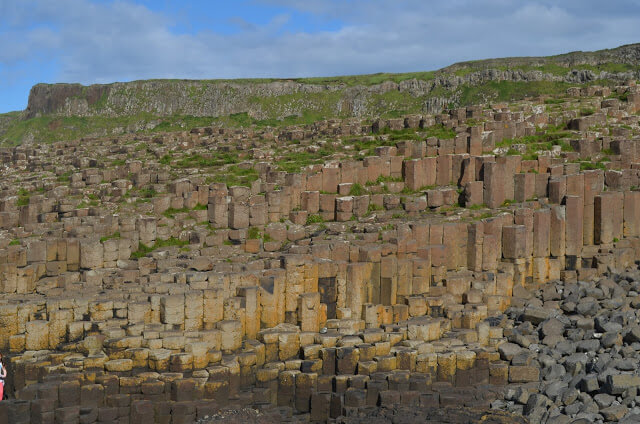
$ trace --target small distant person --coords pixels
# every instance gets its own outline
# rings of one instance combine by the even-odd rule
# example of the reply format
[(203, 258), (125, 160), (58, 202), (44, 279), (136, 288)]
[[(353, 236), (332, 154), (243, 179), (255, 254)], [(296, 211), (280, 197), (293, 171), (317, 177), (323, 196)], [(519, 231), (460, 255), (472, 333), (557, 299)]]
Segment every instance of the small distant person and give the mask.
[(5, 366), (3, 360), (2, 354), (0, 352), (0, 401), (4, 399), (4, 389), (5, 379), (7, 375), (7, 371)]

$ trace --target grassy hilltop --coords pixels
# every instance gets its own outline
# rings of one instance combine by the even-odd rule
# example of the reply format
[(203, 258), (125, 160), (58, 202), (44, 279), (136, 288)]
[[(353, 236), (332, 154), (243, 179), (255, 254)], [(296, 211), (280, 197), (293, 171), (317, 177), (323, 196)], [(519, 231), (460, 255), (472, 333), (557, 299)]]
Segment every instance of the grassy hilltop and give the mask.
[(363, 75), (291, 79), (185, 80), (153, 80), (86, 86), (75, 84), (38, 84), (31, 89), (27, 110), (0, 115), (0, 142), (6, 146), (27, 142), (49, 142), (86, 136), (105, 136), (127, 133), (172, 131), (200, 126), (220, 125), (244, 127), (255, 125), (260, 127), (310, 123), (322, 119), (357, 117), (392, 117), (415, 113), (436, 113), (443, 109), (473, 104), (508, 101), (543, 95), (551, 96), (565, 92), (568, 87), (583, 84), (615, 85), (630, 79), (638, 79), (640, 72), (640, 43), (592, 52), (574, 52), (556, 56), (491, 59), (458, 63), (436, 71), (393, 74), (383, 73)]

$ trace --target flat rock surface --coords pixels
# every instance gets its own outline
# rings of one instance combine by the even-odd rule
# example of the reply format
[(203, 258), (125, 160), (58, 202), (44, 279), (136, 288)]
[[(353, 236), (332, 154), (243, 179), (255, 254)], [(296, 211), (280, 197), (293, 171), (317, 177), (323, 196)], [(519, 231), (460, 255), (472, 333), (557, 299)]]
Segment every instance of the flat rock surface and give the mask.
[[(335, 422), (347, 424), (366, 423), (376, 424), (389, 423), (414, 423), (447, 424), (479, 423), (494, 424), (525, 424), (530, 422), (526, 419), (504, 411), (497, 411), (468, 408), (425, 408), (399, 407), (391, 409), (380, 407), (360, 408), (355, 416), (337, 418)], [(286, 422), (296, 422), (296, 416), (285, 422), (282, 416), (276, 411), (259, 411), (249, 408), (224, 410), (216, 414), (199, 420), (198, 424), (218, 423), (231, 424), (239, 424), (258, 423), (262, 424)]]

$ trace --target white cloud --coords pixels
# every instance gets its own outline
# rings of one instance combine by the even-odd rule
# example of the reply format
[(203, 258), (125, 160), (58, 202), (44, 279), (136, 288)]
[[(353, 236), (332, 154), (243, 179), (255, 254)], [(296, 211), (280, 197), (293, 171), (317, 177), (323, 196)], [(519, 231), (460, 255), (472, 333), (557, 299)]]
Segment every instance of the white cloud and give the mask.
[(591, 50), (640, 41), (640, 3), (636, 0), (620, 2), (626, 7), (616, 7), (607, 2), (570, 0), (565, 2), (504, 0), (456, 0), (447, 2), (416, 0), (374, 0), (328, 1), (260, 0), (261, 5), (284, 7), (296, 13), (310, 14), (325, 20), (338, 20), (343, 24), (339, 30), (309, 33), (286, 30), (291, 15), (277, 15), (268, 25), (259, 26), (240, 17), (235, 21), (240, 31), (229, 36), (207, 31), (191, 34), (171, 33), (172, 18), (127, 1), (93, 3), (88, 0), (33, 0), (18, 2), (0, 0), (0, 66), (11, 68), (33, 57), (56, 62), (59, 81), (89, 83), (151, 78), (219, 78), (281, 76), (315, 76), (389, 71), (394, 72), (437, 69), (457, 61), (493, 57), (555, 54), (573, 50)]

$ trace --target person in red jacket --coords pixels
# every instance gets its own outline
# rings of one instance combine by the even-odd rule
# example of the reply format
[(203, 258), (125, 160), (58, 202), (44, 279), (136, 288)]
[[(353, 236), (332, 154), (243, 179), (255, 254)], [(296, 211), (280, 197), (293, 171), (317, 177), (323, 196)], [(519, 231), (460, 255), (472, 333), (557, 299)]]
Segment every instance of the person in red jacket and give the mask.
[(4, 395), (4, 389), (5, 379), (7, 375), (6, 367), (5, 366), (3, 360), (1, 352), (0, 355), (0, 400), (2, 400)]

